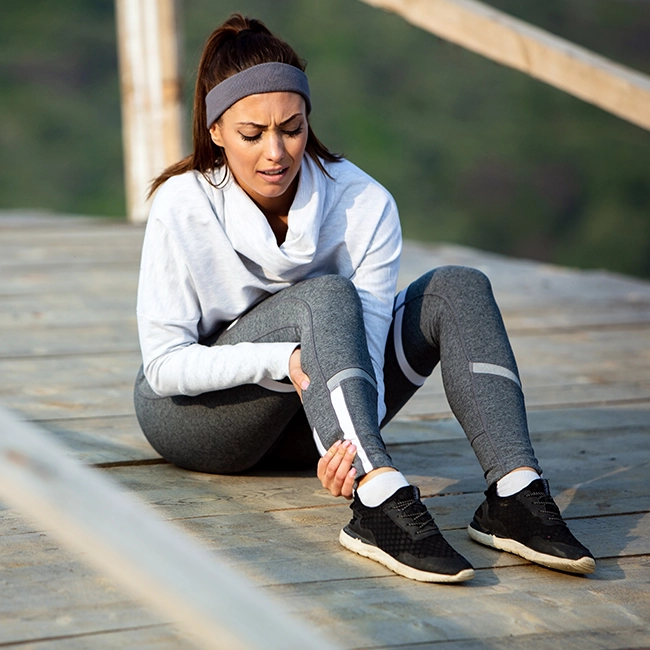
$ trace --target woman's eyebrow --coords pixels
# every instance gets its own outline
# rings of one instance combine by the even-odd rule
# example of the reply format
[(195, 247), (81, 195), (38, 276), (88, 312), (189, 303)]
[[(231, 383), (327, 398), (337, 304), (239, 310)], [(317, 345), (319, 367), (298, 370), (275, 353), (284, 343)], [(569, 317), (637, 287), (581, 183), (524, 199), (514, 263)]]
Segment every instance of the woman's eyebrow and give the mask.
[[(249, 126), (263, 130), (269, 127), (268, 126), (259, 124), (252, 122), (247, 121), (245, 122), (238, 122), (236, 126)], [(297, 117), (302, 116), (302, 112), (298, 112), (290, 117), (279, 124), (281, 127), (286, 125), (290, 122)]]

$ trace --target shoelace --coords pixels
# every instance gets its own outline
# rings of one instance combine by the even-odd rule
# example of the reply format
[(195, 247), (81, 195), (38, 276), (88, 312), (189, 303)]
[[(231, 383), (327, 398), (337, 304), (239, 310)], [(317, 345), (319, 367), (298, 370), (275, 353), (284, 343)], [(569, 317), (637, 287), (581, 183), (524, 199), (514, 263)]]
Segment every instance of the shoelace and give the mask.
[[(567, 525), (561, 516), (560, 510), (550, 495), (545, 492), (530, 492), (524, 496), (528, 498), (534, 498), (539, 499), (532, 502), (534, 506), (542, 506), (542, 508), (538, 510), (537, 514), (543, 517), (546, 521), (556, 523), (566, 527)], [(546, 509), (547, 507), (551, 510)]]
[[(430, 532), (439, 532), (438, 528), (429, 512), (421, 501), (413, 499), (397, 502), (394, 507), (401, 512), (398, 518), (413, 520), (406, 523), (407, 528), (417, 526), (418, 528), (414, 535), (418, 535)], [(413, 505), (418, 506), (416, 512), (405, 512)]]

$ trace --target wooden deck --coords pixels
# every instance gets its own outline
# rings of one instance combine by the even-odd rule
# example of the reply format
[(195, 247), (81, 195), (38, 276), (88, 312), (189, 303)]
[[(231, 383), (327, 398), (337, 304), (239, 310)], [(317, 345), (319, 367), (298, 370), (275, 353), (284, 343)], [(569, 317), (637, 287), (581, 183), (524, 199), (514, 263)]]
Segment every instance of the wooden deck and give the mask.
[[(528, 405), (534, 445), (559, 503), (575, 532), (599, 558), (594, 575), (582, 578), (551, 571), (471, 543), (464, 530), (484, 490), (480, 468), (445, 400), (438, 371), (385, 433), (391, 453), (408, 477), (419, 485), (447, 538), (476, 565), (477, 578), (461, 586), (426, 585), (400, 578), (376, 564), (345, 551), (337, 542), (338, 530), (350, 516), (346, 503), (328, 496), (313, 475), (252, 474), (234, 477), (204, 475), (179, 470), (161, 460), (141, 436), (133, 413), (131, 393), (139, 358), (135, 319), (135, 296), (142, 229), (111, 221), (3, 213), (0, 220), (0, 404), (18, 410), (66, 443), (74, 456), (98, 468), (153, 505), (157, 512), (224, 556), (268, 593), (279, 596), (292, 612), (344, 648), (456, 649), (501, 648), (650, 648), (650, 283), (602, 272), (581, 272), (500, 257), (459, 247), (406, 245), (401, 285), (434, 266), (449, 263), (477, 266), (492, 279), (518, 358)], [(167, 622), (152, 614), (15, 511), (0, 507), (0, 647), (63, 650), (123, 648), (177, 649), (194, 647)]]

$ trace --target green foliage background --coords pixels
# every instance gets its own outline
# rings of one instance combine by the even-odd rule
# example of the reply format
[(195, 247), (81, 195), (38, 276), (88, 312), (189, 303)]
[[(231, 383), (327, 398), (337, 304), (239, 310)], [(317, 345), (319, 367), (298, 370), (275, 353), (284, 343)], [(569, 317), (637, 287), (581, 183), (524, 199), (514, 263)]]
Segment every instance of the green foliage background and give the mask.
[[(198, 54), (208, 33), (233, 10), (257, 17), (288, 40), (307, 61), (314, 100), (313, 124), (320, 138), (381, 181), (397, 197), (407, 238), (455, 242), (508, 254), (585, 267), (600, 267), (650, 277), (650, 133), (514, 71), (506, 69), (411, 26), (398, 17), (351, 0), (242, 0), (237, 2), (185, 0), (179, 4), (185, 51), (183, 64), (189, 108)], [(0, 208), (44, 208), (59, 212), (123, 216), (124, 200), (114, 9), (112, 0), (34, 0), (29, 3), (4, 3), (0, 32)], [(492, 4), (561, 36), (650, 74), (650, 3), (619, 0), (492, 0)]]

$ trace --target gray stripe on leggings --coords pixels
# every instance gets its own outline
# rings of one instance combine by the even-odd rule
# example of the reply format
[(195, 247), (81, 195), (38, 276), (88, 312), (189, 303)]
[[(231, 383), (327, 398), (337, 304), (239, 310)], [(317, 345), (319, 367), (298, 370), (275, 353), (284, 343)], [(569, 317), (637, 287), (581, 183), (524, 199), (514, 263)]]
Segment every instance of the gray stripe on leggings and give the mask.
[(377, 385), (375, 381), (367, 372), (360, 368), (348, 368), (337, 373), (327, 381), (327, 386), (330, 392), (334, 390), (338, 386), (346, 379), (356, 377), (364, 379), (369, 382), (377, 390)]
[(471, 363), (471, 369), (474, 374), (489, 374), (498, 375), (509, 379), (516, 383), (521, 390), (521, 383), (517, 376), (511, 371), (506, 368), (494, 364), (484, 363)]

